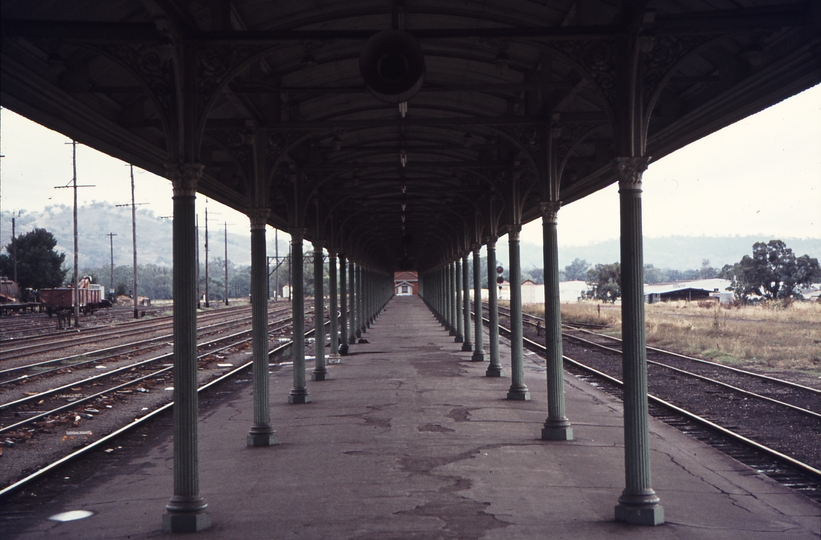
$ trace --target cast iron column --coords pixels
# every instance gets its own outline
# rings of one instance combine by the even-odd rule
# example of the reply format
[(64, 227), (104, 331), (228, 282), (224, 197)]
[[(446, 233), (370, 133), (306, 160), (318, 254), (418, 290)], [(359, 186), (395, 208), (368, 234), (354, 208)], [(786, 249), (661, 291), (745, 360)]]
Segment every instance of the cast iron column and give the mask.
[(491, 237), (486, 238), (487, 254), (488, 299), (489, 307), (489, 346), (490, 362), (486, 372), (486, 376), (491, 377), (500, 377), (504, 375), (500, 361), (498, 311), (497, 291), (495, 279), (496, 273), (496, 239)]
[(509, 242), (509, 267), (510, 291), (511, 359), (511, 375), (512, 383), (506, 397), (510, 400), (530, 400), (530, 394), (524, 382), (523, 341), (520, 261), (520, 244), (519, 239), (520, 227), (516, 226), (508, 232)]
[(365, 291), (364, 285), (365, 271), (361, 265), (357, 265), (356, 270), (356, 293), (357, 319), (356, 337), (358, 338), (362, 337), (363, 331), (365, 327), (364, 306), (365, 300), (364, 289)]
[(344, 254), (340, 254), (339, 259), (340, 283), (340, 313), (341, 319), (339, 337), (340, 338), (339, 353), (342, 356), (347, 356), (349, 350), (348, 343), (348, 289), (346, 272), (347, 266), (346, 258)]
[(445, 268), (445, 290), (447, 291), (447, 295), (445, 298), (445, 309), (447, 314), (446, 319), (448, 322), (448, 333), (452, 336), (456, 336), (456, 314), (453, 308), (456, 305), (455, 298), (456, 291), (454, 285), (454, 274), (453, 263), (449, 262)]
[(541, 202), (543, 221), (543, 253), (545, 285), (545, 326), (548, 415), (541, 433), (542, 440), (573, 440), (573, 430), (565, 414), (565, 404), (563, 384), (563, 358), (559, 285), (557, 215), (561, 202)]
[(616, 168), (619, 180), (621, 236), (621, 273), (623, 341), (624, 426), (625, 464), (626, 486), (615, 509), (616, 520), (635, 524), (656, 525), (664, 522), (663, 508), (651, 485), (647, 384), (643, 281), (643, 251), (641, 197), (641, 179), (649, 161), (647, 157), (616, 158)]
[(268, 208), (250, 209), (248, 213), (251, 227), (251, 281), (253, 388), (253, 407), (254, 421), (247, 437), (247, 446), (269, 446), (279, 444), (275, 432), (270, 423), (269, 370), (269, 353), (267, 329), (268, 320), (267, 305), (267, 280), (266, 223), (269, 212)]
[[(462, 291), (463, 287), (462, 280), (462, 263), (458, 258), (455, 263), (455, 271), (454, 275), (455, 279), (456, 306), (460, 306), (460, 296), (462, 296)], [(455, 319), (456, 327), (454, 342), (461, 343), (465, 341), (464, 339), (466, 327), (464, 325), (464, 319), (459, 312)]]
[(338, 303), (337, 268), (337, 251), (329, 249), (329, 285), (330, 311), (329, 316), (330, 320), (329, 329), (329, 357), (328, 362), (331, 363), (338, 361), (339, 334)]
[(357, 298), (356, 293), (356, 266), (353, 261), (349, 261), (349, 274), (350, 278), (349, 291), (350, 302), (349, 303), (350, 314), (349, 323), (349, 329), (348, 344), (356, 344), (356, 302)]
[(460, 262), (461, 283), (460, 292), (462, 301), (460, 306), (457, 302), (458, 307), (457, 318), (461, 318), (464, 329), (464, 341), (461, 350), (465, 352), (469, 352), (473, 350), (473, 344), (470, 337), (470, 292), (469, 269), (469, 265), (467, 253), (465, 253)]
[(196, 318), (197, 296), (196, 278), (197, 274), (196, 261), (195, 203), (197, 182), (202, 177), (203, 165), (199, 164), (167, 165), (167, 175), (173, 185), (173, 284), (174, 306), (173, 322), (174, 404), (173, 410), (174, 432), (174, 492), (163, 515), (163, 530), (171, 532), (192, 532), (211, 528), (211, 516), (205, 512), (207, 505), (199, 495), (198, 460), (198, 445), (197, 344), (197, 323)]
[(293, 404), (303, 404), (311, 401), (306, 386), (304, 304), (303, 253), (303, 240), (306, 229), (294, 229), (290, 231), (291, 237), (292, 296), (293, 338), (293, 376), (294, 386), (289, 394), (288, 403)]
[(312, 373), (312, 381), (324, 381), (330, 378), (325, 361), (325, 353), (324, 349), (325, 341), (324, 300), (324, 273), (323, 250), (321, 243), (313, 242), (314, 290), (314, 316), (315, 328), (314, 332), (315, 344), (315, 367)]
[[(480, 269), (480, 252), (481, 246), (478, 244), (473, 244), (473, 278), (474, 282), (473, 293), (474, 297), (473, 302), (475, 316), (474, 319), (474, 351), (471, 360), (481, 362), (485, 361), (485, 354), (483, 348), (483, 332)], [(468, 312), (468, 324), (469, 322), (469, 309)]]

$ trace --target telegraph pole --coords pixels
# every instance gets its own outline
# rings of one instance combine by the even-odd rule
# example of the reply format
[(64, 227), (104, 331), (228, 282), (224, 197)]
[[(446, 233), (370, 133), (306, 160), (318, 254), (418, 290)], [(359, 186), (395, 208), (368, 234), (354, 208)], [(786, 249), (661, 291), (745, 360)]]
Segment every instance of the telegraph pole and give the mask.
[(113, 237), (118, 235), (110, 231), (107, 236), (109, 236), (110, 240), (110, 252), (111, 256), (110, 273), (110, 285), (109, 294), (113, 295), (115, 287), (114, 282), (114, 260), (113, 241)]
[(15, 218), (13, 215), (12, 220), (12, 248), (13, 270), (13, 279), (16, 284), (17, 282), (17, 262), (16, 243)]
[(77, 140), (73, 140), (67, 144), (72, 144), (72, 158), (73, 178), (71, 182), (65, 186), (55, 186), (55, 189), (73, 187), (74, 208), (73, 209), (74, 258), (73, 277), (73, 298), (74, 308), (75, 328), (80, 328), (79, 315), (78, 260), (78, 188), (83, 187), (96, 187), (93, 185), (77, 185), (77, 178), (76, 153), (77, 144)]
[(227, 226), (228, 224), (226, 220), (224, 223), (224, 259), (225, 281), (224, 283), (225, 287), (225, 294), (224, 303), (226, 306), (229, 305), (229, 294), (228, 271), (228, 260), (227, 237)]
[(209, 266), (208, 261), (209, 249), (208, 218), (208, 209), (206, 203), (205, 214), (205, 242), (204, 246), (205, 254), (205, 306), (206, 308), (210, 307), (209, 300)]
[(138, 306), (137, 259), (136, 221), (136, 206), (149, 203), (135, 203), (135, 186), (133, 165), (128, 164), (130, 168), (131, 190), (131, 203), (115, 205), (117, 207), (131, 206), (132, 217), (133, 271), (132, 297), (133, 299), (133, 311), (135, 320), (139, 317)]

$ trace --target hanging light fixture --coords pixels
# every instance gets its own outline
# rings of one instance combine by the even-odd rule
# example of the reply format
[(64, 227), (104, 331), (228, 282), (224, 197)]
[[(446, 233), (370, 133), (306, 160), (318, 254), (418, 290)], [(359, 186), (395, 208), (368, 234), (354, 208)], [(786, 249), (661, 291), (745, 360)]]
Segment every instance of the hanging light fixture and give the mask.
[(406, 167), (408, 159), (407, 152), (404, 148), (400, 150), (400, 162), (402, 168)]

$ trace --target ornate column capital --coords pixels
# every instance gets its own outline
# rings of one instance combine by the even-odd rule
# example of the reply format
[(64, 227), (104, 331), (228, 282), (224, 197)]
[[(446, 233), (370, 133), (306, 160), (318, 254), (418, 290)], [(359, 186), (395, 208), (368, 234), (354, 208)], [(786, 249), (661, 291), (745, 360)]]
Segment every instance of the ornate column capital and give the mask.
[(490, 249), (495, 249), (496, 242), (497, 238), (493, 236), (488, 236), (484, 238), (486, 246)]
[(330, 257), (336, 258), (336, 257), (339, 253), (339, 252), (338, 248), (331, 247), (327, 247), (326, 249)]
[(481, 249), (481, 244), (477, 242), (478, 243), (473, 243), (471, 246), (471, 248), (474, 254), (479, 254)]
[(321, 252), (323, 251), (324, 241), (318, 239), (312, 241), (312, 244), (314, 252)]
[(619, 190), (641, 190), (641, 184), (643, 172), (647, 169), (650, 160), (650, 156), (635, 156), (631, 157), (617, 157), (614, 161), (614, 167), (619, 183)]
[(204, 164), (192, 163), (178, 163), (174, 164), (166, 164), (166, 177), (172, 181), (173, 196), (196, 196), (196, 190), (199, 179), (203, 176)]
[(561, 201), (549, 201), (547, 202), (541, 202), (540, 207), (543, 219), (547, 222), (556, 223), (557, 221), (557, 216), (558, 212), (561, 207)]
[(520, 225), (513, 225), (515, 226), (511, 226), (508, 232), (509, 240), (518, 241), (519, 241), (520, 237), (521, 227)]
[(267, 224), (267, 219), (270, 214), (270, 209), (266, 208), (251, 208), (246, 211), (246, 214), (249, 218), (251, 231), (263, 229), (264, 230)]
[(288, 231), (291, 236), (291, 243), (299, 242), (300, 244), (304, 240), (307, 229), (305, 228), (293, 228)]

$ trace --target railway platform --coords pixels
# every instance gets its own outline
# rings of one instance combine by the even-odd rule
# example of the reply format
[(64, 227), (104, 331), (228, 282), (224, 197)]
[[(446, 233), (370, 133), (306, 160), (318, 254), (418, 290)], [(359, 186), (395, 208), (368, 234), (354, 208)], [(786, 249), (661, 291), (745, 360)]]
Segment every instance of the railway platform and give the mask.
[[(614, 508), (624, 486), (621, 402), (573, 376), (565, 376), (567, 414), (574, 426), (574, 441), (542, 441), (539, 436), (547, 411), (544, 369), (534, 355), (526, 357), (525, 381), (533, 398), (529, 401), (505, 400), (510, 379), (485, 377), (486, 362), (473, 362), (416, 296), (394, 298), (365, 336), (369, 342), (351, 346), (350, 355), (329, 366), (330, 380), (310, 383), (311, 404), (288, 405), (291, 371), (273, 371), (270, 379), (272, 402), (271, 416), (280, 445), (249, 449), (245, 440), (253, 415), (250, 383), (232, 399), (200, 413), (199, 440), (200, 495), (206, 500), (213, 527), (190, 537), (208, 539), (527, 539), (534, 538), (579, 539), (620, 538), (666, 540), (722, 540), (817, 539), (821, 534), (820, 506), (659, 421), (650, 419), (653, 485), (665, 511), (665, 524), (655, 527), (628, 525), (614, 521)], [(140, 449), (136, 454), (99, 470), (95, 475), (30, 515), (9, 523), (15, 528), (3, 538), (136, 539), (164, 537), (161, 516), (172, 492), (173, 448), (170, 429), (167, 436)], [(90, 510), (91, 517), (71, 522), (51, 522), (48, 516), (72, 510)], [(510, 353), (502, 340), (502, 364)]]

